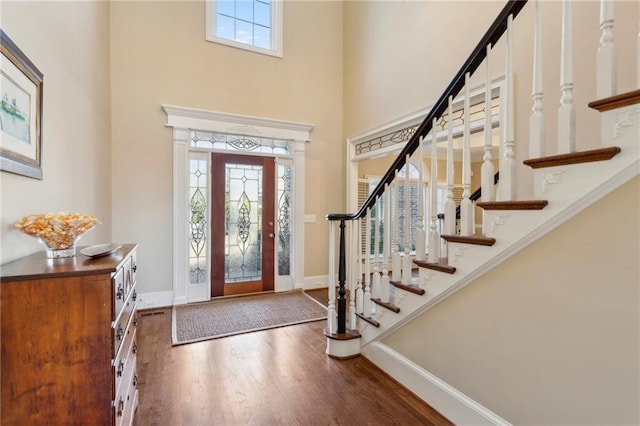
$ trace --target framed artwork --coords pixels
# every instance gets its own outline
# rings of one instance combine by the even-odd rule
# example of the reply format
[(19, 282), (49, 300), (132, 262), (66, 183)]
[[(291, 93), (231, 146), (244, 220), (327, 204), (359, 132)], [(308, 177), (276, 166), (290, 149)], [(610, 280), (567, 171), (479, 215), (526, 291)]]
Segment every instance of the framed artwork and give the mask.
[(0, 28), (0, 170), (42, 180), (42, 119), (43, 75)]

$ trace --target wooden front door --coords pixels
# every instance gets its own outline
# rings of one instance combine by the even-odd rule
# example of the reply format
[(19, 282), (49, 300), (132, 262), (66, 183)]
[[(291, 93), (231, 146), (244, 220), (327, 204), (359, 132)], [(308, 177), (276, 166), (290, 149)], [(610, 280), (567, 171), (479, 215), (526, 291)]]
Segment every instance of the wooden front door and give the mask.
[(271, 157), (263, 157), (228, 154), (212, 153), (212, 169), (211, 250), (212, 256), (211, 297), (267, 291), (272, 291), (274, 287), (274, 217), (275, 159)]

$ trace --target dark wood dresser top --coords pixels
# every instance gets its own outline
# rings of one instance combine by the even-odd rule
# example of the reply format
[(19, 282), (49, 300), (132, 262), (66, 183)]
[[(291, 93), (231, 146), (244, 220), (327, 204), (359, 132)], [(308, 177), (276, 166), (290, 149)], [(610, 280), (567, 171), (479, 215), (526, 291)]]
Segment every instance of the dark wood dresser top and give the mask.
[(116, 272), (127, 255), (139, 245), (136, 244), (122, 244), (122, 247), (113, 253), (107, 256), (93, 258), (80, 254), (81, 247), (77, 247), (77, 252), (76, 257), (51, 259), (46, 258), (46, 253), (43, 251), (12, 261), (0, 266), (0, 282), (5, 282), (16, 281), (27, 279), (36, 279), (56, 277), (64, 277)]

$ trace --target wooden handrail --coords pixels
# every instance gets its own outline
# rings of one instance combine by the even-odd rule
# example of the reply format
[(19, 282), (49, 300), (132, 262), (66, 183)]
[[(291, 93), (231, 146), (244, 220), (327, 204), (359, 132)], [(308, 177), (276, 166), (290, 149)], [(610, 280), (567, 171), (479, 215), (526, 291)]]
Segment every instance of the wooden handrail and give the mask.
[(392, 182), (395, 176), (395, 172), (400, 170), (405, 164), (407, 155), (412, 155), (419, 146), (421, 137), (428, 135), (432, 128), (432, 119), (441, 117), (447, 109), (449, 97), (455, 98), (464, 87), (466, 73), (473, 74), (486, 57), (486, 46), (495, 44), (505, 32), (507, 27), (507, 19), (512, 14), (514, 19), (526, 4), (528, 0), (509, 0), (486, 32), (456, 75), (397, 157), (373, 191), (356, 213), (331, 213), (326, 216), (326, 220), (354, 220), (364, 217), (367, 210), (373, 207), (377, 198), (381, 196), (386, 185)]

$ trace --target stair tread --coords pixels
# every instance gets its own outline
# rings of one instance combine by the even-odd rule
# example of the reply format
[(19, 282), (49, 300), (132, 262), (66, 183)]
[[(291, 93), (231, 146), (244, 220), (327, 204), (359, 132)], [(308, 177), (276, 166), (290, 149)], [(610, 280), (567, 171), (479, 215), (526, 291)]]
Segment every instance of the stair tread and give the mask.
[(396, 281), (390, 280), (390, 282), (393, 286), (418, 295), (422, 295), (425, 294), (425, 290), (421, 288), (416, 285), (410, 284), (408, 285), (403, 283), (399, 281)]
[(380, 323), (375, 320), (374, 319), (365, 317), (363, 314), (357, 313), (356, 312), (356, 316), (362, 320), (378, 328), (380, 327)]
[(419, 266), (422, 267), (446, 273), (453, 274), (456, 270), (456, 268), (445, 263), (432, 263), (424, 261), (414, 260), (413, 262)]
[(602, 112), (635, 104), (640, 103), (640, 89), (616, 95), (591, 102), (587, 105), (591, 108)]
[(549, 204), (547, 200), (522, 200), (520, 201), (503, 201), (481, 202), (476, 203), (478, 207), (482, 208), (485, 210), (540, 210)]
[(465, 236), (457, 235), (441, 235), (441, 238), (449, 242), (463, 243), (477, 245), (491, 246), (495, 244), (495, 238), (487, 237), (480, 235)]
[(525, 160), (523, 163), (533, 169), (551, 167), (565, 165), (609, 160), (622, 151), (620, 147), (607, 147), (591, 150), (543, 157)]
[(395, 305), (391, 303), (385, 302), (383, 302), (379, 299), (371, 298), (372, 301), (378, 305), (379, 305), (396, 313), (400, 313), (400, 308)]

